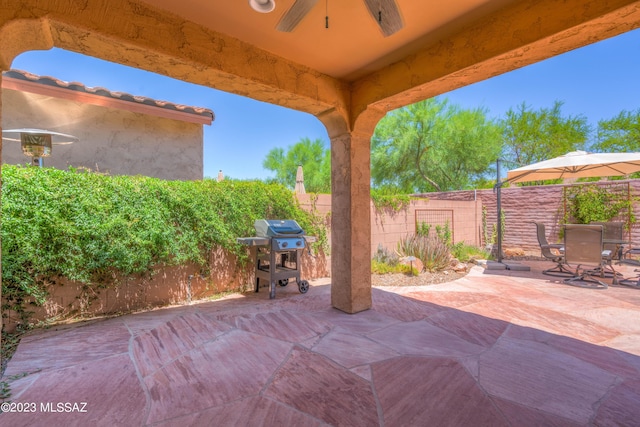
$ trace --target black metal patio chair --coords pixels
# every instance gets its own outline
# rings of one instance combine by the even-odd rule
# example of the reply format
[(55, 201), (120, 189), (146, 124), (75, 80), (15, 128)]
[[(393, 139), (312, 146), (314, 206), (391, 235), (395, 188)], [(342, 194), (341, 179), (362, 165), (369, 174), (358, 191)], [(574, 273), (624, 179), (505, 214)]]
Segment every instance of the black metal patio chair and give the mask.
[(602, 289), (608, 288), (608, 284), (597, 278), (594, 274), (604, 268), (606, 261), (603, 257), (603, 225), (568, 224), (564, 226), (564, 252), (565, 262), (570, 265), (576, 265), (575, 276), (564, 280), (564, 283), (587, 288)]
[(603, 266), (595, 271), (594, 273), (599, 273), (601, 277), (613, 277), (613, 284), (617, 284), (618, 280), (621, 275), (617, 272), (613, 266), (613, 261), (616, 260), (620, 262), (623, 256), (623, 244), (624, 223), (620, 222), (590, 222), (594, 225), (601, 225), (603, 228), (603, 249), (602, 256), (605, 262)]
[(614, 260), (620, 260), (623, 254), (624, 246), (623, 234), (624, 234), (624, 222), (591, 222), (591, 224), (603, 226), (603, 250), (611, 250), (611, 258)]
[[(640, 247), (632, 246), (625, 251), (620, 261), (620, 264), (636, 267), (640, 267)], [(618, 284), (632, 287), (636, 288), (640, 288), (640, 269), (636, 268), (633, 273), (636, 273), (636, 277), (628, 277), (618, 280)]]
[(567, 268), (563, 254), (564, 248), (564, 244), (549, 244), (546, 237), (546, 231), (544, 223), (539, 222), (535, 222), (537, 233), (537, 237), (540, 247), (542, 256), (556, 263), (555, 267), (543, 271), (543, 274), (559, 277), (574, 276), (574, 271)]

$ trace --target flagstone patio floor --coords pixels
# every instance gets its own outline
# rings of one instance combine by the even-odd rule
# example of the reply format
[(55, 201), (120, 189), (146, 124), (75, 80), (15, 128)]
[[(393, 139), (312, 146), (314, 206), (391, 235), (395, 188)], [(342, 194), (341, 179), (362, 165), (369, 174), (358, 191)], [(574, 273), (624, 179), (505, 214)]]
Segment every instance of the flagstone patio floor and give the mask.
[(308, 294), (299, 294), (295, 285), (277, 289), (277, 298), (269, 301), (267, 290), (208, 302), (168, 308), (40, 331), (23, 338), (3, 377), (11, 381), (13, 411), (0, 414), (0, 425), (7, 426), (510, 426), (640, 426), (640, 289), (618, 286), (603, 290), (576, 288), (539, 273), (550, 264), (543, 262), (527, 262), (533, 271), (493, 271), (476, 267), (464, 278), (437, 286), (373, 288), (373, 309), (350, 316), (331, 307), (329, 279), (312, 281)]

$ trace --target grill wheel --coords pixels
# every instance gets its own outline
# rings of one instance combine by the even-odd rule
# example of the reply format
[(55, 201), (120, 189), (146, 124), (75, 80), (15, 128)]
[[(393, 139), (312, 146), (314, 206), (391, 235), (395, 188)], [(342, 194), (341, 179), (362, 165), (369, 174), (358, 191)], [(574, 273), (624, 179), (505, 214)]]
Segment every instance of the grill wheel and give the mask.
[(309, 288), (309, 282), (306, 280), (302, 280), (298, 282), (298, 286), (299, 292), (303, 294), (307, 292)]

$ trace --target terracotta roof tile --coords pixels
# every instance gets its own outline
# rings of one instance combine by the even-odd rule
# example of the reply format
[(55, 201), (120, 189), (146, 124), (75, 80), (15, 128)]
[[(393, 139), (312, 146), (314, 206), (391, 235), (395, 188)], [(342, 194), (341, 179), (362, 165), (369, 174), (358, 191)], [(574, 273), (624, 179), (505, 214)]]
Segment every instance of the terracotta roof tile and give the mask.
[(160, 100), (156, 100), (148, 97), (138, 96), (123, 92), (111, 91), (102, 87), (89, 87), (79, 82), (67, 82), (48, 76), (41, 76), (21, 70), (14, 69), (1, 73), (5, 76), (17, 79), (76, 91), (135, 103), (148, 105), (160, 108), (182, 112), (211, 118), (212, 121), (215, 117), (214, 112), (210, 109), (202, 107), (188, 106)]

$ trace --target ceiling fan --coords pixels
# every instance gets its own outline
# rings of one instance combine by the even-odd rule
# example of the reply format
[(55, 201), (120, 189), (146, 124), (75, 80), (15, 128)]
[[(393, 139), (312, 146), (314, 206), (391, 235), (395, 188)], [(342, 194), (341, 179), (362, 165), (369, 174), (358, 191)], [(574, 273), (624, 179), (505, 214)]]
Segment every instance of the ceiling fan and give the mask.
[[(372, 17), (376, 22), (385, 37), (389, 36), (403, 28), (403, 21), (398, 7), (395, 0), (363, 0)], [(280, 31), (287, 32), (292, 32), (299, 23), (311, 10), (316, 4), (318, 0), (296, 0), (293, 4), (285, 13), (280, 20), (276, 28)], [(271, 12), (275, 6), (275, 0), (250, 0), (249, 2), (254, 10), (265, 13)]]

